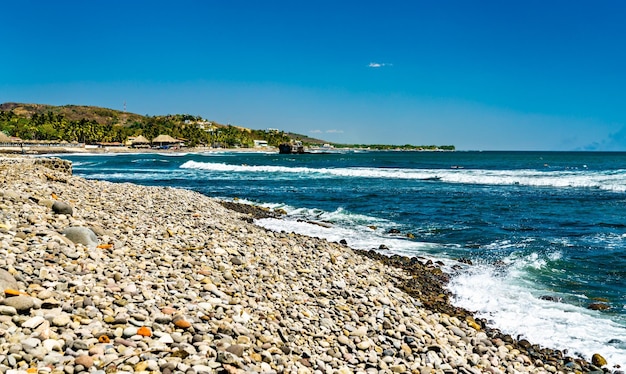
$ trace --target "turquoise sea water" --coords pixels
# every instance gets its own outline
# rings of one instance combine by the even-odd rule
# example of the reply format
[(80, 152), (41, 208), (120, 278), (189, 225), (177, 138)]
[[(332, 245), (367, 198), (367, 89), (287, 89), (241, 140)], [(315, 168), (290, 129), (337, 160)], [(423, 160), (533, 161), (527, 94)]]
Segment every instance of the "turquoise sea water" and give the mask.
[[(73, 161), (75, 174), (86, 178), (193, 189), (209, 196), (227, 199), (238, 198), (251, 203), (286, 209), (286, 218), (258, 220), (258, 224), (269, 229), (291, 231), (336, 241), (344, 239), (354, 248), (373, 249), (385, 244), (391, 253), (426, 256), (443, 261), (453, 276), (450, 288), (455, 295), (455, 303), (475, 312), (506, 332), (552, 348), (567, 349), (569, 354), (589, 359), (593, 353), (600, 353), (612, 364), (626, 365), (626, 153), (478, 152), (352, 152), (325, 154), (281, 155), (273, 153), (223, 153), (198, 154), (64, 155), (60, 157)], [(473, 264), (456, 271), (451, 268), (459, 258), (469, 258)], [(588, 310), (588, 305), (595, 302), (604, 302), (611, 308), (604, 311)], [(318, 221), (332, 224), (322, 226), (310, 223)], [(389, 234), (391, 229), (399, 230), (399, 234)]]

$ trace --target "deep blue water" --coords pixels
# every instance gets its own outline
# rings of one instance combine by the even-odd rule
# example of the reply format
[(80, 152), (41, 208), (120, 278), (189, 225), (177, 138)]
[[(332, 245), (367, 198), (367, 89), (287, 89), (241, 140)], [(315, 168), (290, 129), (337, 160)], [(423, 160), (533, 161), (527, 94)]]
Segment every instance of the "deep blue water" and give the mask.
[[(252, 203), (285, 209), (290, 214), (283, 220), (262, 220), (257, 223), (270, 229), (292, 231), (333, 240), (346, 239), (351, 247), (369, 249), (384, 244), (394, 253), (427, 256), (443, 260), (449, 267), (459, 258), (469, 258), (474, 263), (454, 275), (450, 288), (456, 295), (456, 303), (477, 313), (505, 331), (544, 345), (568, 350), (589, 359), (593, 353), (601, 353), (612, 364), (626, 364), (626, 153), (502, 152), (353, 152), (325, 154), (284, 155), (264, 153), (224, 153), (199, 154), (61, 155), (74, 162), (74, 174), (87, 178), (192, 189), (209, 196), (227, 199), (238, 198)], [(611, 307), (605, 311), (592, 311), (586, 307), (593, 302), (604, 302)], [(331, 229), (305, 222), (320, 221), (332, 223)], [(557, 298), (562, 302), (541, 300), (542, 295)], [(400, 230), (400, 234), (389, 234), (390, 229)]]

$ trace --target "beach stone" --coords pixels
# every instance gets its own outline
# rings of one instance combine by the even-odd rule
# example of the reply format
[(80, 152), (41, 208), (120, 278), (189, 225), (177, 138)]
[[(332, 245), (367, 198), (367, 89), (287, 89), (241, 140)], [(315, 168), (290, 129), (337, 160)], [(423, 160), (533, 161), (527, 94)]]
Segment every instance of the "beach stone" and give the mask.
[(237, 357), (233, 354), (229, 352), (218, 352), (217, 358), (217, 362), (219, 362), (223, 364), (233, 364), (237, 363)]
[(192, 367), (193, 371), (198, 374), (203, 373), (213, 373), (214, 371), (215, 370), (211, 367), (207, 365), (198, 364), (193, 366)]
[(63, 230), (62, 234), (74, 243), (77, 244), (82, 244), (87, 247), (91, 249), (95, 249), (98, 243), (98, 239), (96, 235), (89, 228), (83, 227), (70, 227)]
[(349, 338), (347, 336), (343, 335), (339, 335), (337, 338), (337, 340), (340, 344), (344, 345), (348, 345), (352, 343), (351, 342)]
[(41, 343), (47, 352), (58, 351), (60, 352), (63, 351), (63, 343), (61, 340), (51, 339), (46, 339)]
[(603, 366), (607, 365), (607, 363), (606, 359), (602, 356), (599, 354), (597, 353), (592, 356), (592, 364), (599, 367), (603, 367)]
[(21, 296), (17, 296), (6, 298), (1, 302), (5, 305), (15, 308), (18, 313), (28, 313), (35, 305), (35, 299), (29, 296), (23, 295), (19, 295)]
[(165, 344), (170, 344), (174, 343), (174, 341), (171, 335), (166, 333), (159, 337), (158, 341)]
[(84, 367), (85, 369), (89, 369), (93, 366), (94, 362), (94, 358), (88, 355), (82, 355), (77, 357), (76, 358), (74, 362), (76, 365), (80, 365)]
[(175, 326), (182, 329), (187, 329), (191, 327), (191, 323), (187, 321), (184, 317), (179, 315), (173, 318), (172, 321)]
[(234, 344), (230, 346), (225, 350), (239, 357), (242, 357), (245, 349), (243, 345), (238, 344)]
[(464, 338), (466, 337), (466, 333), (462, 331), (459, 327), (455, 326), (451, 326), (450, 329), (454, 334), (455, 335), (459, 337)]
[(361, 326), (355, 330), (350, 332), (350, 336), (353, 336), (362, 337), (366, 335), (367, 335), (367, 330), (368, 332), (367, 326), (363, 325), (364, 326)]
[(55, 326), (62, 327), (68, 325), (71, 321), (71, 319), (69, 315), (65, 313), (61, 313), (63, 314), (56, 315), (52, 320), (52, 324)]
[(35, 329), (36, 328), (40, 325), (46, 321), (44, 317), (40, 316), (36, 316), (29, 319), (22, 323), (22, 327), (25, 328)]
[(4, 292), (4, 290), (9, 289), (17, 290), (18, 289), (18, 285), (17, 281), (13, 275), (6, 270), (1, 268), (0, 268), (0, 292)]
[(41, 343), (41, 341), (39, 339), (35, 338), (28, 338), (21, 341), (22, 347), (27, 351), (36, 347), (40, 345)]
[(60, 201), (55, 201), (52, 206), (52, 209), (55, 214), (62, 214), (72, 216), (73, 214), (73, 207), (68, 204), (64, 202)]
[(367, 340), (364, 340), (356, 345), (358, 349), (362, 350), (366, 350), (370, 348), (371, 344), (371, 341)]
[(137, 327), (131, 327), (124, 328), (122, 336), (126, 338), (131, 337), (135, 335), (137, 335), (138, 329)]

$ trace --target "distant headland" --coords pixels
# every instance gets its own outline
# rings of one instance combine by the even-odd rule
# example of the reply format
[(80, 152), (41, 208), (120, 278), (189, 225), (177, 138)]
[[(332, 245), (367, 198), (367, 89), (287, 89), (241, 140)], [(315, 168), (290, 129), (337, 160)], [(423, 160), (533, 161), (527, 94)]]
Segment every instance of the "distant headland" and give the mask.
[(455, 151), (454, 145), (427, 145), (341, 144), (331, 142), (277, 129), (257, 130), (229, 124), (222, 124), (197, 116), (186, 114), (174, 114), (150, 116), (94, 106), (70, 105), (57, 106), (41, 104), (9, 103), (0, 104), (0, 152), (34, 153), (104, 151), (178, 150), (186, 149), (278, 150), (281, 145), (296, 144), (319, 151), (348, 148), (378, 150)]

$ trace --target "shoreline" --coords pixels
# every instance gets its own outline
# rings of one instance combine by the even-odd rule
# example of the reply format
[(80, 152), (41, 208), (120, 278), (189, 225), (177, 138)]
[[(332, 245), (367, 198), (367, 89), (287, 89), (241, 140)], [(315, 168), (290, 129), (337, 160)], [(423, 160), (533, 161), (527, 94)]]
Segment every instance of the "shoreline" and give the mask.
[[(366, 373), (448, 371), (471, 372), (515, 370), (525, 372), (593, 371), (599, 369), (584, 361), (564, 358), (563, 353), (520, 342), (485, 327), (484, 321), (474, 321), (469, 312), (451, 306), (444, 287), (445, 276), (436, 265), (414, 259), (353, 250), (340, 244), (294, 234), (270, 232), (253, 224), (251, 213), (228, 210), (213, 199), (191, 191), (86, 180), (34, 164), (31, 158), (0, 156), (2, 223), (0, 235), (4, 260), (0, 267), (15, 277), (18, 296), (4, 297), (4, 306), (23, 296), (34, 305), (0, 320), (0, 329), (13, 331), (36, 346), (10, 353), (19, 369), (17, 357), (29, 356), (39, 366), (48, 357), (63, 358), (72, 369), (111, 368), (133, 372), (143, 371), (172, 372), (185, 368), (200, 372), (361, 372)], [(69, 227), (89, 227), (97, 237), (87, 244), (70, 242), (61, 233)], [(52, 204), (63, 201), (72, 207), (72, 213), (55, 213)], [(149, 328), (150, 336), (138, 333), (141, 327)], [(7, 336), (2, 336), (0, 347), (7, 348)], [(65, 366), (50, 371), (69, 372)], [(155, 271), (166, 278), (153, 277)]]

